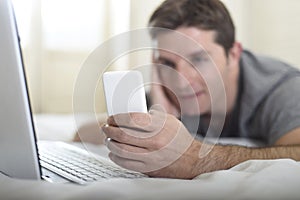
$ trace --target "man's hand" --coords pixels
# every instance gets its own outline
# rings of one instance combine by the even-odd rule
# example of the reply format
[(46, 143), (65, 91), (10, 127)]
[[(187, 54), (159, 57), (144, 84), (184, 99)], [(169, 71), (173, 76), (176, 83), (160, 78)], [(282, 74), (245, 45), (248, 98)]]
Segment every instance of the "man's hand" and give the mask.
[[(194, 138), (177, 118), (172, 115), (157, 111), (151, 109), (150, 113), (135, 113), (119, 114), (108, 118), (107, 125), (102, 127), (102, 129), (107, 137), (106, 144), (110, 151), (109, 156), (112, 161), (121, 166), (128, 169), (141, 172), (153, 177), (177, 178), (182, 179), (191, 179), (203, 173), (229, 168), (240, 162), (244, 161), (248, 157), (238, 157), (239, 151), (231, 146), (225, 147), (217, 145), (213, 146), (194, 139)], [(203, 149), (209, 150), (204, 157), (201, 153)], [(231, 161), (230, 157), (234, 158)]]
[(96, 144), (97, 145), (104, 144), (105, 135), (103, 133), (101, 129), (101, 125), (99, 124), (103, 124), (105, 123), (107, 118), (107, 114), (105, 113), (101, 113), (103, 114), (98, 114), (97, 119), (97, 121), (91, 121), (80, 126), (79, 127), (76, 132), (73, 139), (73, 142), (79, 142)]
[[(207, 163), (204, 158), (200, 159), (199, 156), (199, 152), (202, 145), (200, 141), (194, 140), (193, 136), (189, 133), (182, 123), (177, 119), (174, 116), (157, 111), (152, 110), (149, 114), (141, 113), (119, 114), (107, 119), (108, 126), (103, 126), (103, 130), (108, 138), (107, 143), (106, 144), (110, 151), (109, 157), (117, 164), (125, 168), (142, 172), (153, 177), (163, 177), (189, 179), (193, 178), (203, 172), (207, 172)], [(213, 160), (211, 163), (215, 163)]]
[(163, 107), (164, 108), (159, 110), (164, 110), (164, 111), (177, 117), (179, 117), (180, 113), (178, 109), (174, 106), (174, 103), (170, 102), (169, 98), (167, 97), (162, 85), (162, 84), (157, 71), (158, 70), (157, 67), (153, 67), (152, 70), (152, 82), (153, 84), (151, 85), (150, 96), (152, 105), (158, 105)]
[(79, 127), (79, 128), (75, 134), (74, 139), (73, 137), (73, 142), (91, 143), (97, 145), (104, 144), (105, 135), (103, 133), (100, 128), (99, 123), (95, 122), (90, 122), (92, 123), (87, 123)]

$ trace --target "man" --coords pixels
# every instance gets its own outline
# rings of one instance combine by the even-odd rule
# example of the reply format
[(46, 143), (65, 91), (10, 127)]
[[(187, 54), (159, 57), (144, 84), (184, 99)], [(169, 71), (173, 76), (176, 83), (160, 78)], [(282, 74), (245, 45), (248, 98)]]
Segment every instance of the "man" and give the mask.
[[(151, 109), (148, 114), (140, 113), (120, 114), (108, 118), (107, 125), (102, 127), (107, 139), (106, 144), (110, 151), (109, 157), (118, 165), (130, 169), (140, 171), (153, 177), (163, 177), (189, 179), (193, 178), (200, 174), (213, 171), (227, 169), (249, 159), (269, 159), (290, 158), (300, 161), (300, 73), (295, 69), (281, 62), (268, 58), (259, 56), (244, 50), (234, 37), (234, 26), (227, 10), (219, 0), (167, 0), (159, 6), (150, 19), (149, 26), (159, 28), (151, 31), (151, 35), (156, 42), (158, 48), (154, 53), (153, 59), (157, 65), (153, 70), (154, 80), (159, 81), (151, 88), (151, 100), (153, 105), (160, 105), (159, 109)], [(264, 147), (252, 148), (233, 145), (225, 145), (210, 143), (202, 139), (207, 136), (222, 137), (235, 137), (259, 140), (264, 143)], [(213, 127), (221, 127), (220, 132)]]

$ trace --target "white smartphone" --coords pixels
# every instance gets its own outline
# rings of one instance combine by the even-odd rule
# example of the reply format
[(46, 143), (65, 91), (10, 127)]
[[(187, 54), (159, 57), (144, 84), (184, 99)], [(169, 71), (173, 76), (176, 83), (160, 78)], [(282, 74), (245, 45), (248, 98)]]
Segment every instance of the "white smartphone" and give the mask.
[(142, 74), (138, 71), (111, 71), (103, 73), (103, 85), (106, 102), (107, 112), (109, 116), (121, 113), (138, 112), (142, 112), (146, 113), (147, 109), (146, 98)]

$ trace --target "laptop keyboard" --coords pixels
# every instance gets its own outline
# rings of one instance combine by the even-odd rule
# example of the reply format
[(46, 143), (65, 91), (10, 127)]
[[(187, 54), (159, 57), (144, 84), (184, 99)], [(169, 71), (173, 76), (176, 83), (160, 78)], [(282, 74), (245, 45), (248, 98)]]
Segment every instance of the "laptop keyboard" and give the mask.
[(40, 162), (41, 166), (71, 181), (81, 184), (87, 184), (87, 183), (105, 179), (110, 178), (137, 178), (148, 177), (145, 175), (137, 172), (131, 171), (125, 169), (111, 164), (107, 162), (104, 162), (97, 158), (92, 154), (87, 153), (72, 147), (66, 147), (63, 145), (55, 145), (55, 147), (50, 145), (39, 145), (39, 154)]

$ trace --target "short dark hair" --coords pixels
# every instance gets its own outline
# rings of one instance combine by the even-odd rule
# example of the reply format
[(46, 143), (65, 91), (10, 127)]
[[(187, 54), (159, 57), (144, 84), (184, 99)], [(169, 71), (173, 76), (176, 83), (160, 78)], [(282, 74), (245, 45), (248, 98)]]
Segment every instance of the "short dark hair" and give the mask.
[[(148, 26), (151, 27), (164, 28), (174, 30), (182, 26), (190, 27), (193, 26), (203, 30), (212, 30), (216, 32), (215, 42), (220, 44), (224, 49), (227, 56), (229, 51), (233, 45), (235, 41), (235, 28), (231, 17), (227, 9), (221, 1), (217, 0), (166, 0), (156, 9), (150, 18)], [(151, 36), (155, 38), (157, 33), (150, 31)]]

